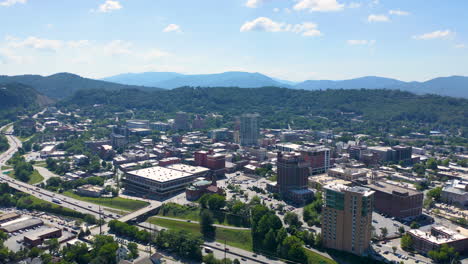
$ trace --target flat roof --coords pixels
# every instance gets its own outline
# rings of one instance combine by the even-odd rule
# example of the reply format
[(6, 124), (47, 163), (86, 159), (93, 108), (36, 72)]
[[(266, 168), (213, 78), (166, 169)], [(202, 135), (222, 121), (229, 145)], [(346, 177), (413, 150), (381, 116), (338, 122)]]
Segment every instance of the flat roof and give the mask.
[(0, 217), (0, 221), (10, 220), (8, 219), (10, 219), (19, 217), (20, 215), (16, 213), (8, 213), (4, 214), (1, 214)]
[(468, 237), (459, 233), (456, 231), (447, 228), (443, 226), (433, 226), (432, 228), (440, 232), (447, 234), (449, 236), (434, 236), (430, 233), (427, 233), (418, 229), (412, 229), (407, 232), (411, 233), (414, 236), (432, 242), (430, 243), (439, 244), (444, 244), (460, 240), (467, 239)]
[(360, 193), (364, 195), (362, 196), (368, 196), (373, 194), (375, 192), (370, 189), (365, 187), (355, 186), (352, 187), (341, 184), (329, 184), (325, 186), (324, 185), (324, 189), (327, 189), (340, 192), (349, 191), (349, 192)]
[(140, 177), (159, 182), (167, 182), (175, 180), (186, 177), (192, 176), (194, 174), (192, 173), (188, 173), (181, 171), (159, 166), (153, 166), (155, 167), (146, 168), (128, 172), (126, 173), (128, 174)]
[(183, 172), (192, 174), (196, 174), (206, 172), (210, 171), (209, 170), (208, 168), (197, 166), (193, 166), (179, 163), (177, 164), (172, 164), (165, 167), (167, 168)]
[(39, 219), (35, 218), (30, 218), (32, 219), (27, 219), (23, 221), (7, 225), (3, 226), (2, 225), (2, 229), (9, 233), (15, 232), (21, 230), (29, 228), (33, 226), (43, 225), (43, 221)]
[(55, 227), (51, 227), (53, 228), (49, 228), (35, 232), (31, 234), (26, 235), (24, 238), (28, 238), (30, 240), (35, 240), (41, 238), (43, 236), (59, 230), (61, 230)]
[(421, 193), (419, 191), (403, 187), (384, 182), (376, 182), (378, 183), (370, 184), (369, 184), (365, 186), (374, 190), (391, 194), (395, 191), (399, 193), (408, 193), (408, 195), (416, 195)]

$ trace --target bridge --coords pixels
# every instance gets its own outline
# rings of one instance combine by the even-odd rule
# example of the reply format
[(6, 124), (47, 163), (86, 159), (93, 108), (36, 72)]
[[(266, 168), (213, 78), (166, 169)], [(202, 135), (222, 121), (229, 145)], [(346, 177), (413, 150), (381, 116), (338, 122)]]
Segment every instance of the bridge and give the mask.
[(133, 212), (123, 216), (118, 219), (117, 220), (121, 222), (127, 222), (138, 218), (158, 209), (162, 204), (162, 202), (156, 201), (151, 201), (149, 205), (145, 207)]

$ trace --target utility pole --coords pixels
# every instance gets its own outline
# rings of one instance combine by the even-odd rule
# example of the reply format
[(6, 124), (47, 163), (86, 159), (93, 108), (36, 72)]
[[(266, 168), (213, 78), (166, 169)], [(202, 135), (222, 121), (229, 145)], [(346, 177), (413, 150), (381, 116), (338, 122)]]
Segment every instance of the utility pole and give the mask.
[(224, 247), (225, 245), (224, 252), (224, 263), (226, 264), (227, 259), (226, 258), (226, 250), (227, 252), (226, 244), (226, 240), (225, 238), (225, 242)]
[(102, 218), (101, 207), (99, 204), (99, 228), (100, 232), (99, 230), (100, 235), (102, 235)]

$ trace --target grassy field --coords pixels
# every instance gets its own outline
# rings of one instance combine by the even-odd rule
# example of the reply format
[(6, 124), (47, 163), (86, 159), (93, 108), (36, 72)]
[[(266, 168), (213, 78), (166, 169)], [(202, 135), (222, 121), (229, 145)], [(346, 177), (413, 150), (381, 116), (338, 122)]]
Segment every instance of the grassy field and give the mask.
[[(29, 181), (26, 183), (31, 184), (36, 184), (42, 182), (44, 179), (42, 175), (36, 170), (34, 170), (30, 177)], [(6, 175), (15, 179), (16, 179), (14, 169), (7, 174)]]
[(42, 161), (34, 163), (34, 166), (37, 166), (46, 168), (47, 166), (46, 162)]
[[(250, 251), (252, 251), (252, 240), (250, 230), (235, 230), (217, 227), (216, 230), (216, 241), (223, 243), (226, 241), (226, 244), (235, 247)], [(184, 222), (177, 221), (165, 219), (155, 218), (151, 218), (147, 221), (156, 225), (176, 230), (186, 230), (192, 233), (201, 234), (199, 224)]]
[(31, 139), (34, 135), (33, 136), (25, 137), (17, 137), (19, 138), (21, 142), (25, 142)]
[(12, 125), (13, 124), (11, 124), (7, 126), (2, 129), (1, 132), (4, 132), (8, 130)]
[[(178, 205), (178, 204), (169, 203), (164, 206), (169, 207), (169, 209), (165, 211), (161, 208), (157, 215), (160, 216), (175, 218), (186, 220), (199, 221), (200, 219), (200, 207), (191, 207)], [(224, 213), (213, 214), (214, 223), (217, 224), (229, 226), (237, 226), (231, 223), (230, 224)], [(247, 225), (243, 227), (248, 227)]]
[(12, 167), (10, 166), (1, 166), (1, 170), (5, 170), (12, 169)]
[(308, 258), (308, 264), (337, 264), (337, 262), (333, 260), (323, 256), (317, 253), (307, 249), (305, 251)]
[(119, 197), (109, 198), (98, 198), (81, 196), (74, 193), (70, 191), (67, 191), (62, 194), (75, 199), (84, 201), (116, 209), (126, 211), (135, 211), (144, 207), (148, 205), (149, 203), (137, 200), (133, 200)]

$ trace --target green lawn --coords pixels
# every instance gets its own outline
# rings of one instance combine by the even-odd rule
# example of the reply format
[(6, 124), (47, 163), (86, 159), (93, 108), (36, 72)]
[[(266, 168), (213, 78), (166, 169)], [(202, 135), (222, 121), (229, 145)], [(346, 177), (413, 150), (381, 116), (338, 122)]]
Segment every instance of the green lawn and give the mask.
[(4, 132), (8, 130), (12, 125), (13, 124), (11, 124), (7, 126), (2, 129), (1, 132)]
[(109, 198), (101, 198), (89, 197), (81, 196), (76, 194), (71, 191), (67, 191), (62, 194), (75, 199), (84, 201), (116, 209), (126, 211), (135, 211), (144, 207), (148, 205), (149, 203), (137, 200), (133, 200), (119, 197)]
[[(158, 212), (157, 216), (161, 216), (180, 219), (196, 221), (200, 221), (200, 207), (191, 207), (179, 205), (178, 204), (168, 203), (169, 204), (164, 204)], [(237, 226), (228, 222), (227, 218), (223, 212), (213, 215), (214, 223), (217, 224), (229, 226)], [(164, 206), (169, 207), (165, 212), (163, 209)]]
[(19, 138), (21, 142), (25, 142), (31, 139), (34, 135), (27, 137), (17, 137)]
[(34, 163), (34, 166), (37, 166), (46, 168), (47, 166), (46, 162), (42, 161)]
[(323, 256), (317, 253), (307, 249), (305, 249), (306, 254), (308, 258), (308, 264), (337, 264), (337, 262), (333, 260)]
[[(226, 242), (226, 244), (235, 247), (250, 251), (252, 251), (252, 241), (251, 234), (250, 230), (235, 230), (217, 227), (216, 228), (216, 241), (222, 243)], [(147, 221), (156, 225), (176, 230), (186, 230), (192, 233), (197, 234), (201, 234), (199, 224), (184, 222), (177, 221), (165, 219), (155, 218), (151, 218)]]
[(28, 180), (28, 184), (36, 184), (42, 182), (44, 179), (42, 175), (36, 170), (34, 170), (33, 174), (31, 176), (29, 182)]
[(10, 166), (1, 166), (1, 170), (5, 170), (12, 169), (12, 167)]
[[(44, 179), (42, 175), (36, 170), (34, 170), (30, 177), (29, 181), (26, 183), (31, 184), (36, 184), (42, 182)], [(6, 175), (15, 179), (16, 179), (14, 170), (10, 170)]]

